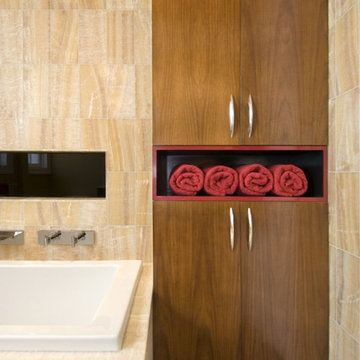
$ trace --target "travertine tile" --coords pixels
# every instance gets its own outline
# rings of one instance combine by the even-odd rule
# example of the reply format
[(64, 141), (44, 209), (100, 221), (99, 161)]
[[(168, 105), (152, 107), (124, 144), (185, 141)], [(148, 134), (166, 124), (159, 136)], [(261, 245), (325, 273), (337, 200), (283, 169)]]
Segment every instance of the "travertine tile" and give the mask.
[(2, 200), (0, 203), (0, 213), (1, 225), (3, 229), (6, 228), (13, 230), (17, 227), (20, 229), (22, 228), (24, 221), (24, 205), (22, 201), (18, 200)]
[(336, 144), (335, 140), (336, 140), (335, 136), (336, 118), (335, 120), (336, 100), (334, 99), (330, 99), (329, 102), (329, 111), (328, 132), (328, 137), (329, 135), (328, 144), (328, 171), (334, 171), (336, 170), (336, 166), (335, 162), (336, 156), (335, 148)]
[(360, 236), (360, 191), (359, 193), (360, 185), (360, 173), (337, 173), (336, 178), (337, 196), (336, 200), (337, 208), (337, 242), (339, 247), (357, 255), (360, 256), (360, 244), (359, 240)]
[(329, 3), (332, 3), (335, 11), (335, 17), (337, 20), (346, 13), (350, 8), (356, 4), (358, 0), (330, 0)]
[(337, 93), (336, 74), (337, 69), (336, 68), (336, 56), (334, 55), (329, 58), (329, 99), (333, 99), (336, 95)]
[(53, 202), (53, 218), (52, 225), (70, 228), (74, 230), (78, 229), (81, 230), (88, 230), (97, 226), (102, 226), (106, 224), (107, 221), (106, 200), (91, 200), (87, 199), (86, 201), (79, 200), (67, 201), (61, 201)]
[(37, 200), (39, 201), (28, 201), (24, 202), (24, 211), (25, 225), (32, 226), (50, 226), (52, 221), (52, 203), (49, 201), (43, 201)]
[(107, 58), (106, 50), (107, 44), (107, 37), (106, 14), (105, 10), (82, 10), (79, 14), (79, 62), (82, 64), (106, 64)]
[(0, 0), (0, 9), (17, 9), (21, 8), (21, 0)]
[[(360, 50), (360, 44), (358, 43), (360, 34), (360, 19), (359, 4), (352, 8), (342, 17), (336, 22), (335, 27), (335, 39), (336, 47), (338, 47), (342, 44), (348, 44), (350, 49), (355, 52)], [(343, 0), (340, 2), (344, 3)]]
[(152, 209), (152, 176), (151, 172), (137, 172), (136, 175), (136, 213), (151, 213)]
[(107, 117), (107, 93), (108, 71), (108, 65), (80, 65), (80, 114), (81, 118), (102, 118)]
[(106, 0), (106, 3), (107, 9), (118, 10), (132, 10), (134, 7), (134, 3), (138, 2), (136, 1), (138, 0)]
[(61, 10), (51, 10), (51, 29), (50, 38), (51, 42), (50, 51), (50, 62), (54, 64), (76, 64), (78, 61), (79, 28), (79, 16), (78, 11), (74, 10), (67, 11)]
[(152, 141), (152, 125), (151, 121), (147, 120), (136, 120), (135, 125), (135, 133), (136, 155), (136, 171), (152, 171), (152, 153), (151, 149)]
[(45, 64), (49, 62), (50, 42), (50, 12), (45, 10), (27, 10), (23, 12), (24, 34), (24, 63), (41, 64)]
[(50, 85), (51, 107), (51, 116), (59, 118), (77, 118), (79, 115), (79, 66), (71, 65), (50, 65)]
[(358, 341), (360, 341), (360, 308), (359, 304), (360, 298), (360, 279), (359, 275), (360, 271), (360, 259), (352, 255), (339, 250), (338, 249), (337, 253), (336, 290), (336, 295), (337, 299), (336, 308), (336, 321)]
[(50, 1), (52, 0), (22, 0), (24, 10), (25, 9), (49, 9), (50, 7)]
[(329, 212), (329, 243), (337, 246), (337, 218), (338, 206), (336, 198), (337, 198), (337, 192), (338, 190), (336, 184), (336, 173), (332, 172), (333, 173), (328, 173), (328, 190)]
[(107, 40), (107, 58), (109, 64), (134, 64), (134, 13), (131, 11), (108, 11), (107, 16), (108, 42)]
[(23, 143), (22, 145), (22, 140), (24, 137), (24, 121), (22, 117), (17, 119), (0, 119), (0, 129), (1, 127), (0, 136), (0, 148), (8, 150), (15, 150), (22, 149)]
[(152, 231), (152, 227), (150, 226), (136, 226), (137, 245), (140, 249), (141, 253), (141, 259), (145, 262), (149, 262), (149, 263), (153, 261)]
[(105, 9), (106, 7), (106, 0), (79, 0), (79, 7), (83, 9)]
[(49, 117), (50, 113), (49, 79), (49, 69), (48, 65), (24, 65), (23, 72), (24, 100), (24, 118), (32, 117), (39, 118), (45, 117)]
[(108, 144), (107, 170), (111, 171), (134, 171), (135, 167), (135, 122), (132, 120), (116, 120), (110, 119), (108, 122), (109, 135)]
[(81, 133), (81, 123), (80, 119), (64, 119), (53, 119), (53, 143), (54, 149), (59, 150), (67, 151), (76, 150), (82, 150), (82, 139), (83, 135)]
[(1, 245), (0, 250), (0, 260), (24, 260), (24, 247), (19, 245)]
[(22, 11), (14, 10), (0, 10), (0, 64), (7, 63), (22, 63), (22, 54), (23, 26)]
[(152, 224), (152, 212), (148, 213), (136, 213), (136, 224), (140, 226), (151, 226)]
[(136, 184), (135, 182), (136, 178), (134, 173), (116, 172), (109, 172), (107, 175), (107, 190), (109, 225), (135, 225), (135, 188)]
[(330, 318), (335, 319), (336, 317), (336, 300), (337, 302), (336, 293), (336, 253), (337, 251), (335, 247), (331, 246), (329, 248), (329, 268), (330, 272), (329, 277), (329, 302), (330, 308), (329, 315), (330, 313)]
[(336, 104), (335, 119), (336, 125), (335, 129), (336, 153), (336, 171), (360, 171), (360, 141), (359, 137), (360, 131), (360, 88), (357, 88), (336, 98)]
[(75, 9), (79, 8), (79, 0), (50, 0), (51, 2), (51, 8), (54, 9)]
[(108, 131), (108, 124), (106, 119), (81, 119), (80, 122), (81, 148), (85, 150), (101, 150), (105, 151), (107, 147)]
[(108, 108), (108, 116), (112, 119), (134, 119), (136, 115), (135, 102), (135, 67), (132, 65), (114, 65), (110, 67), (109, 89)]
[(329, 29), (334, 25), (335, 21), (335, 0), (329, 0), (328, 3), (328, 23)]
[(80, 246), (75, 246), (77, 247), (73, 248), (69, 245), (51, 245), (52, 253), (51, 261), (52, 260), (63, 260), (74, 261), (79, 260), (81, 259), (80, 252)]
[[(53, 250), (50, 246), (45, 248), (38, 243), (37, 234), (40, 228), (36, 226), (24, 226), (24, 258), (27, 260), (50, 260), (52, 257)], [(42, 229), (47, 229), (49, 228), (43, 227)]]
[(2, 64), (0, 67), (0, 118), (5, 119), (16, 119), (22, 117), (23, 103), (23, 90), (22, 83), (23, 77), (22, 70), (22, 65), (18, 65)]
[(134, 14), (134, 38), (136, 39), (135, 44), (135, 64), (151, 65), (152, 55), (151, 47), (152, 43), (151, 22), (151, 11), (136, 11)]
[(330, 328), (331, 333), (330, 354), (330, 360), (358, 360), (360, 357), (360, 344), (358, 343), (350, 336), (338, 325), (332, 321)]
[(152, 78), (151, 65), (136, 65), (136, 114), (137, 118), (142, 119), (152, 119)]
[(51, 119), (29, 118), (24, 119), (24, 129), (23, 133), (22, 140), (24, 144), (24, 149), (29, 150), (51, 150), (54, 148), (53, 133), (53, 123)]

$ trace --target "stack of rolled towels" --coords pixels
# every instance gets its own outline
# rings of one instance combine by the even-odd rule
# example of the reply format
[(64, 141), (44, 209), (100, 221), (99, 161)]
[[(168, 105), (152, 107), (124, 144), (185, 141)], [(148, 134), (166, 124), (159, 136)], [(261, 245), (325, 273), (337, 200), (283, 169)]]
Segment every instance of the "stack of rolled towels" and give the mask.
[(173, 169), (169, 181), (169, 185), (172, 191), (175, 195), (186, 196), (195, 196), (199, 191), (203, 190), (206, 194), (214, 196), (238, 195), (241, 196), (264, 196), (268, 193), (272, 195), (290, 197), (304, 195), (308, 188), (308, 182), (303, 170), (296, 166), (291, 164), (283, 165), (273, 165), (266, 167), (259, 164), (251, 164), (238, 166), (234, 168), (220, 165), (216, 166), (203, 166), (199, 167), (187, 164), (181, 164)]

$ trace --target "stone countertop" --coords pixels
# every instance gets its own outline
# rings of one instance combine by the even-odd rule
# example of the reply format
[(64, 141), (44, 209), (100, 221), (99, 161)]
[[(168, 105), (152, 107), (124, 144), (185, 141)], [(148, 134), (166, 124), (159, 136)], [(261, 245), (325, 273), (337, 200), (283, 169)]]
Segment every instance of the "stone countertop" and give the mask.
[(143, 264), (142, 274), (138, 285), (133, 304), (123, 343), (122, 350), (118, 352), (0, 352), (0, 359), (3, 360), (152, 360), (151, 349), (152, 340), (151, 336), (152, 332), (149, 329), (151, 314), (151, 307), (153, 283), (152, 270), (152, 264)]

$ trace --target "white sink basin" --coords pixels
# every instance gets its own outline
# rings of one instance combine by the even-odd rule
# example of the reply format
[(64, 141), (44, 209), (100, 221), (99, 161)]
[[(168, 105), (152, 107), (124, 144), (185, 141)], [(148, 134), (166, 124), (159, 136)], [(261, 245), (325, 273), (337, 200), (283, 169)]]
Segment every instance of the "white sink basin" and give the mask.
[(141, 261), (135, 260), (126, 260), (122, 261), (78, 261), (74, 262), (64, 261), (0, 261), (0, 351), (115, 351), (120, 350), (138, 279), (141, 271)]

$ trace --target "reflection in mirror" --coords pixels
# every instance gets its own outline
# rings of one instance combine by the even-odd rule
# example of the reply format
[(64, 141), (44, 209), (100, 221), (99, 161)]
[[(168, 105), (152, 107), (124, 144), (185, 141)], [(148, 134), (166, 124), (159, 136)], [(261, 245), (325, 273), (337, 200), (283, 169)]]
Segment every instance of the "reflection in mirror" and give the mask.
[(0, 152), (0, 197), (42, 197), (105, 198), (106, 194), (105, 189), (105, 152), (52, 152)]

